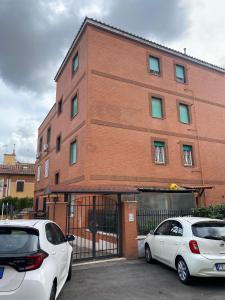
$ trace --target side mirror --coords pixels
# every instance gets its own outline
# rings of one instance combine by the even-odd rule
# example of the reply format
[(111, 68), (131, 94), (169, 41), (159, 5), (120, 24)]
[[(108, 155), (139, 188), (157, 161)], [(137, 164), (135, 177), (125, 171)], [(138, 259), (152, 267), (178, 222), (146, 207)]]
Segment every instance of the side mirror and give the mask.
[(75, 236), (73, 235), (66, 235), (66, 241), (71, 242), (75, 240)]
[(153, 235), (154, 235), (154, 230), (150, 230), (150, 234)]

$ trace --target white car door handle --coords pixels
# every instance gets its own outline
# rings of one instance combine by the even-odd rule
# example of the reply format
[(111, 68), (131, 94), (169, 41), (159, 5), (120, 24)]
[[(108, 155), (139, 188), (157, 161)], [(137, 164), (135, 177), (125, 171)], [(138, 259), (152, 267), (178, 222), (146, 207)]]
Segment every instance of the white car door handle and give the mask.
[(51, 251), (51, 255), (56, 255), (56, 252), (54, 250), (52, 253)]

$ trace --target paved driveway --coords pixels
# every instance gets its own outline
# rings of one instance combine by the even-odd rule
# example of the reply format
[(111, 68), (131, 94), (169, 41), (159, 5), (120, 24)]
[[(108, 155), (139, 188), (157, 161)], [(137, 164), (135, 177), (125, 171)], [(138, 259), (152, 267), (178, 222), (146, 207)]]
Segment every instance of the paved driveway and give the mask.
[(93, 265), (79, 266), (74, 267), (73, 276), (72, 281), (66, 284), (58, 300), (112, 300), (131, 300), (135, 299), (140, 300), (162, 300), (166, 299), (183, 300), (225, 300), (225, 279), (200, 279), (196, 280), (195, 284), (191, 286), (186, 286), (180, 283), (177, 277), (176, 272), (158, 263), (151, 265), (146, 264), (144, 260), (137, 260), (135, 261), (126, 261), (103, 263)]

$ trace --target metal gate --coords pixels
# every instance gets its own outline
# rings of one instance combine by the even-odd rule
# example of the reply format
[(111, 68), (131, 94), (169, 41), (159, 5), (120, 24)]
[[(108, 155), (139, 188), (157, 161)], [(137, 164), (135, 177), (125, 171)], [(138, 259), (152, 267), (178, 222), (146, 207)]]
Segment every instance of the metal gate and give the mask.
[(120, 202), (117, 195), (85, 196), (78, 196), (71, 194), (69, 198), (67, 221), (67, 229), (68, 234), (74, 234), (76, 238), (73, 245), (74, 249), (74, 260), (91, 259), (97, 259), (107, 257), (119, 256), (121, 247), (120, 238), (121, 237), (120, 230)]

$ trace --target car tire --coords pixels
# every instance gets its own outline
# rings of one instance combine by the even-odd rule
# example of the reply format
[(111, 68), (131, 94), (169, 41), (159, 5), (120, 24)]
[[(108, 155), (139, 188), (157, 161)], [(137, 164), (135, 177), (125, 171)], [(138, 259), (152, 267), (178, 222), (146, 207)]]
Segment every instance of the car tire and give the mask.
[(72, 264), (73, 258), (71, 257), (69, 269), (67, 279), (66, 281), (70, 281), (72, 276)]
[(145, 256), (146, 262), (150, 264), (153, 263), (153, 260), (151, 252), (149, 245), (146, 245), (145, 248)]
[(183, 258), (179, 258), (177, 262), (177, 271), (179, 279), (183, 284), (190, 284), (192, 279), (191, 275), (190, 274), (189, 270), (186, 263)]
[(53, 285), (51, 291), (49, 300), (55, 300), (56, 299), (56, 295), (57, 289), (56, 283), (53, 283)]

